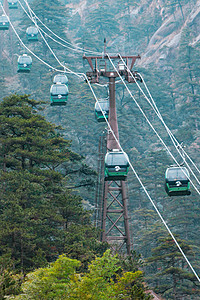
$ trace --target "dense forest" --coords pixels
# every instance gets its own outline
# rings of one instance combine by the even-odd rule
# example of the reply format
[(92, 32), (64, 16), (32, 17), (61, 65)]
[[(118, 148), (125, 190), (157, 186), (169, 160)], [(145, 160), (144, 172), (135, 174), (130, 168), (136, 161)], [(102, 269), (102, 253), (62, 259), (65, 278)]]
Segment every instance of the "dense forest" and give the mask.
[[(107, 130), (105, 123), (98, 124), (94, 117), (95, 100), (86, 82), (72, 73), (67, 73), (69, 92), (67, 105), (63, 107), (50, 106), (50, 88), (54, 75), (58, 73), (52, 68), (62, 69), (58, 62), (76, 73), (84, 73), (91, 69), (82, 58), (85, 53), (103, 53), (105, 37), (107, 41), (106, 52), (141, 56), (134, 67), (143, 77), (165, 122), (194, 163), (185, 157), (195, 175), (199, 169), (200, 132), (199, 114), (200, 82), (199, 56), (200, 0), (150, 0), (134, 1), (42, 0), (18, 1), (18, 9), (8, 9), (7, 1), (4, 0), (4, 7), (14, 27), (0, 33), (0, 100), (0, 186), (0, 299), (152, 299), (146, 289), (151, 289), (165, 299), (198, 299), (200, 295), (200, 285), (157, 214), (133, 172), (128, 173), (128, 195), (132, 248), (132, 255), (128, 258), (123, 252), (113, 256), (107, 243), (99, 242), (100, 229), (94, 221), (99, 137), (105, 137)], [(196, 272), (200, 275), (200, 263), (199, 182), (191, 173), (191, 180), (197, 188), (191, 184), (191, 196), (168, 197), (164, 189), (165, 169), (174, 163), (169, 154), (138, 108), (123, 84), (119, 80), (116, 85), (116, 97), (120, 142), (147, 190)], [(153, 126), (178, 162), (182, 164), (182, 159), (161, 121), (157, 116), (136, 84), (132, 83), (128, 86)], [(45, 24), (50, 29), (45, 36), (47, 44), (40, 34), (37, 42), (27, 42), (26, 27), (34, 25), (29, 16), (28, 2), (40, 21), (39, 27), (46, 32)], [(34, 53), (31, 73), (17, 73), (17, 57), (28, 52), (24, 45)], [(109, 97), (106, 81), (102, 79), (101, 86), (93, 85), (97, 98)], [(52, 32), (63, 39), (59, 40)], [(37, 57), (48, 64), (42, 63)], [(144, 89), (144, 83), (139, 84)]]

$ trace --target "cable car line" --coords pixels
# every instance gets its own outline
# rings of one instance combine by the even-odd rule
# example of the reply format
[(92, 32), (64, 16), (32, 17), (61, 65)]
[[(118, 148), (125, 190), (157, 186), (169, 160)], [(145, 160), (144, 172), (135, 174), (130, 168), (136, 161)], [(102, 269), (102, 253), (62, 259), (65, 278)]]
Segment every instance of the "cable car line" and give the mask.
[[(104, 111), (104, 114), (101, 107), (101, 104), (100, 106), (99, 101), (97, 101), (100, 109), (102, 112), (102, 114), (106, 120), (107, 117)], [(197, 190), (198, 194), (199, 192), (194, 185), (193, 183), (194, 188)], [(174, 157), (174, 159), (178, 166), (178, 163), (175, 159)], [(171, 154), (171, 153), (167, 147), (168, 152)], [(164, 143), (162, 139), (160, 140)], [(84, 74), (83, 74), (84, 76), (86, 75)], [(91, 84), (90, 87), (91, 89)], [(166, 146), (165, 143), (164, 145)], [(113, 65), (114, 67), (114, 64)], [(186, 175), (187, 177), (187, 174)]]
[[(45, 42), (49, 49), (52, 53), (54, 57), (55, 57), (57, 61), (64, 69), (64, 70), (66, 69), (70, 72), (68, 73), (72, 73), (80, 77), (82, 77), (78, 75), (78, 73), (72, 71), (60, 62), (55, 54), (52, 50), (51, 48), (44, 37), (44, 35), (42, 35), (41, 31), (47, 36), (55, 42), (69, 49), (77, 51), (82, 52), (82, 51), (68, 47), (69, 46), (64, 45), (58, 41), (53, 38), (48, 34), (40, 27), (39, 26), (36, 21), (35, 18), (32, 13), (33, 12), (34, 14), (41, 23), (46, 27), (42, 22), (35, 14), (32, 10), (28, 4), (28, 7), (30, 15), (28, 13), (25, 9), (24, 7), (19, 0), (18, 0), (23, 10), (34, 24), (37, 24), (38, 32), (39, 30), (42, 37), (42, 38)], [(97, 83), (95, 84), (102, 87), (106, 87), (109, 85), (107, 84), (102, 84)], [(62, 72), (59, 70), (54, 69), (54, 70), (58, 71)], [(51, 31), (50, 28), (49, 30)], [(92, 50), (91, 52), (93, 53)]]
[[(180, 164), (179, 164), (171, 153), (168, 147), (166, 147), (165, 143), (161, 140), (159, 136), (157, 135), (167, 150), (170, 155), (179, 167), (183, 169), (183, 173), (187, 176), (189, 175), (187, 174), (189, 173), (185, 172), (184, 168), (182, 168)], [(200, 183), (198, 179), (186, 161), (186, 164), (196, 180), (200, 185)], [(200, 192), (199, 191), (191, 180), (190, 180), (193, 186), (199, 195), (200, 195)], [(136, 82), (143, 94), (148, 101), (149, 102), (148, 96), (147, 98), (145, 94), (143, 91), (140, 86), (139, 86), (137, 82)], [(121, 59), (124, 64), (124, 65), (128, 68), (126, 69), (130, 71), (123, 60), (120, 54), (119, 53), (119, 57), (121, 57)], [(176, 149), (179, 153), (183, 160), (183, 157), (179, 150), (178, 150), (176, 145), (174, 145)], [(135, 79), (134, 77), (131, 72), (132, 79), (133, 77), (135, 81)], [(135, 103), (137, 101), (132, 97), (134, 99)], [(168, 128), (166, 124), (164, 125)], [(151, 106), (153, 105), (151, 104), (150, 104)], [(149, 123), (148, 120), (147, 122)], [(180, 145), (178, 142), (177, 143)], [(156, 104), (155, 105), (156, 107)], [(162, 116), (161, 117), (162, 119)], [(189, 177), (188, 178), (189, 180)]]
[[(31, 18), (33, 22), (38, 30), (42, 38), (52, 54), (60, 65), (61, 66), (63, 67), (64, 71), (67, 70), (71, 73), (74, 73), (76, 76), (80, 77), (82, 76), (80, 76), (76, 73), (72, 71), (60, 62), (60, 61), (53, 50), (52, 49), (46, 40), (41, 32), (41, 31), (36, 21), (33, 17), (31, 17)], [(32, 13), (30, 6), (28, 4), (28, 8), (29, 10), (30, 16), (32, 16)]]
[[(27, 50), (42, 63), (47, 66), (51, 69), (55, 71), (64, 73), (73, 74), (79, 77), (80, 79), (81, 77), (82, 79), (82, 73), (79, 73), (74, 72), (65, 66), (64, 71), (63, 70), (59, 70), (56, 68), (52, 66), (48, 63), (46, 62), (38, 56), (31, 50), (25, 45), (19, 36), (16, 30), (15, 29), (15, 28), (9, 18), (9, 22), (15, 34), (24, 48)], [(4, 13), (4, 14), (8, 17), (1, 3), (0, 2), (0, 6), (1, 6)], [(81, 74), (80, 76), (79, 74), (80, 74)]]
[[(177, 144), (177, 147), (181, 147), (180, 148), (185, 156), (187, 157), (196, 169), (200, 175), (200, 171), (196, 165), (187, 153), (183, 148), (179, 142), (178, 142), (173, 134), (170, 130), (165, 123), (163, 119), (162, 119), (165, 125), (165, 129), (166, 127), (168, 134), (169, 132), (169, 136), (171, 134), (172, 137)], [(143, 78), (140, 73), (140, 75), (142, 79), (146, 89), (156, 109), (161, 117), (162, 118), (161, 114), (160, 113), (152, 96), (144, 80), (143, 79)]]
[[(186, 261), (193, 273), (199, 282), (200, 282), (200, 279), (198, 275), (192, 266), (190, 262), (180, 246), (173, 234), (166, 223), (162, 216), (151, 197), (141, 180), (139, 176), (135, 170), (128, 157), (128, 162), (133, 172), (143, 189), (145, 193), (149, 199), (158, 215), (165, 226), (169, 234), (170, 234), (176, 245)], [(111, 127), (108, 121), (104, 112), (99, 104), (99, 107), (101, 110), (109, 129), (117, 143), (121, 151), (126, 155), (121, 145)], [(86, 75), (85, 74), (85, 78), (89, 86), (96, 101), (97, 102), (99, 103), (98, 98), (97, 98), (95, 93)], [(107, 53), (108, 57), (109, 59), (109, 55)]]
[[(159, 216), (168, 231), (179, 249), (192, 271), (195, 276), (198, 280), (200, 283), (200, 279), (190, 263), (186, 256), (181, 248), (170, 230), (159, 211), (150, 196), (142, 182), (136, 172), (128, 157), (128, 161), (130, 165), (130, 166), (139, 182), (143, 188), (147, 196), (151, 202)], [(60, 72), (62, 71), (56, 69), (41, 59), (24, 44), (19, 36), (11, 22), (9, 21), (13, 30), (18, 38), (22, 44), (26, 49), (43, 63), (52, 69), (53, 69)], [(84, 77), (89, 86), (96, 101), (97, 102), (99, 103), (99, 102), (93, 89), (87, 77), (84, 73), (79, 74), (74, 72), (69, 69), (68, 68), (68, 72), (80, 77)], [(102, 110), (102, 114), (104, 115), (105, 120), (108, 125), (109, 129), (119, 146), (122, 152), (125, 154), (125, 153), (115, 135), (105, 115), (103, 110), (101, 108), (100, 103), (99, 105), (100, 109)], [(108, 54), (108, 56), (109, 60), (116, 70), (118, 73), (118, 71), (115, 67), (110, 58)], [(118, 74), (121, 78), (122, 81), (125, 85), (129, 92), (130, 92), (128, 88), (124, 82), (120, 74)], [(1, 6), (4, 12), (6, 11), (4, 9), (1, 3)], [(61, 72), (66, 73), (66, 70)]]
[[(131, 168), (139, 182), (146, 194), (153, 206), (167, 230), (171, 236), (179, 250), (185, 259), (193, 273), (199, 282), (200, 282), (200, 279), (198, 275), (192, 266), (187, 257), (178, 243), (176, 239), (166, 223), (162, 216), (151, 197), (147, 190), (143, 184), (140, 178), (134, 168), (128, 157), (128, 161)], [(119, 146), (121, 151), (125, 154), (126, 154), (121, 146), (121, 145), (114, 133), (102, 109), (100, 105), (99, 106), (100, 108), (107, 124), (109, 129), (111, 132), (114, 138)], [(91, 90), (96, 101), (99, 103), (99, 102), (88, 79), (85, 74), (85, 76), (86, 80)], [(107, 55), (108, 57), (110, 61), (112, 61), (111, 60), (108, 54)], [(118, 71), (113, 64), (114, 67), (117, 72), (119, 72)], [(123, 80), (122, 77), (121, 79)], [(118, 75), (120, 75), (119, 73)]]
[[(28, 50), (31, 54), (44, 64), (50, 68), (54, 70), (55, 70), (57, 69), (53, 67), (39, 57), (25, 45), (19, 36), (14, 27), (11, 21), (9, 19), (9, 22), (13, 30), (20, 42), (24, 48)], [(1, 3), (0, 4), (1, 6), (6, 16), (7, 16), (5, 11)], [(59, 71), (61, 70), (56, 70)]]
[[(12, 23), (6, 13), (1, 3), (0, 2), (0, 6), (1, 6), (4, 13), (8, 18), (10, 24), (15, 34), (22, 45), (25, 49), (26, 49), (35, 57), (42, 63), (51, 69), (58, 72), (63, 73), (72, 74), (76, 76), (85, 81), (86, 79), (85, 74), (83, 73), (77, 73), (73, 71), (67, 67), (62, 64), (58, 63), (63, 67), (64, 67), (64, 71), (62, 70), (60, 70), (52, 66), (48, 63), (46, 62), (38, 56), (24, 44), (20, 37), (15, 29), (14, 25)], [(96, 85), (104, 87), (108, 85), (107, 84), (103, 85), (99, 84)], [(53, 51), (52, 48), (51, 51)]]
[[(60, 45), (73, 51), (76, 51), (82, 53), (83, 51), (78, 49), (72, 48), (68, 46), (63, 44), (55, 39), (47, 33), (38, 25), (38, 26), (42, 32), (56, 43), (58, 43)], [(21, 2), (18, 0), (19, 3), (21, 7), (26, 14), (30, 19), (33, 23), (35, 21), (33, 20), (37, 17), (31, 17), (25, 9)], [(32, 13), (32, 9), (30, 12)], [(42, 25), (44, 25), (46, 27), (43, 23)], [(39, 19), (38, 17), (37, 19)]]
[[(65, 69), (63, 70), (67, 69), (69, 72), (74, 74), (80, 78), (82, 78), (83, 74), (84, 73), (79, 73), (82, 75), (80, 75), (77, 73), (72, 71), (60, 62), (60, 61), (53, 50), (52, 49), (45, 38), (41, 32), (42, 31), (46, 34), (38, 25), (34, 18), (31, 18), (31, 19), (34, 23), (38, 30), (42, 38), (53, 55), (57, 61), (60, 65), (61, 66)], [(104, 84), (104, 85), (97, 83), (95, 84), (102, 87), (107, 87), (108, 85), (109, 84)], [(30, 14), (31, 14), (31, 10), (30, 9)], [(48, 34), (47, 36), (49, 36), (51, 38)], [(30, 8), (30, 6), (28, 7)]]
[[(200, 171), (196, 165), (190, 157), (183, 148), (182, 146), (175, 137), (171, 131), (166, 124), (163, 118), (162, 117), (161, 113), (160, 113), (156, 104), (141, 74), (139, 73), (138, 73), (142, 80), (149, 95), (151, 100), (152, 100), (152, 104), (150, 101), (148, 97), (147, 97), (142, 89), (138, 83), (136, 82), (137, 85), (150, 105), (151, 105), (158, 117), (160, 119), (164, 126), (174, 145), (175, 148), (181, 157), (188, 167), (198, 183), (199, 185), (200, 183), (200, 182), (194, 173), (185, 159), (184, 155), (188, 156), (187, 157), (199, 173), (200, 175)], [(181, 152), (182, 150), (182, 154)]]
[[(135, 82), (145, 98), (154, 110), (158, 117), (161, 121), (163, 124), (173, 143), (175, 148), (181, 157), (185, 162), (188, 168), (200, 186), (200, 182), (199, 180), (189, 165), (184, 158), (184, 156), (182, 155), (184, 154), (188, 154), (184, 151), (183, 149), (183, 148), (180, 144), (176, 139), (173, 134), (168, 127), (164, 121), (161, 114), (160, 113), (155, 102), (152, 97), (147, 87), (141, 74), (139, 73), (138, 73), (142, 80), (146, 88), (153, 103), (153, 104), (151, 103), (149, 99), (146, 95), (143, 90), (140, 86), (137, 81), (134, 77), (130, 71), (129, 67), (127, 66), (122, 57), (120, 54), (118, 54), (121, 60), (127, 69), (130, 73), (132, 78), (136, 81)], [(179, 148), (183, 151), (185, 152), (182, 154)], [(195, 168), (200, 172), (197, 167)], [(174, 143), (176, 142), (177, 144)], [(186, 156), (189, 157), (188, 155)], [(190, 160), (192, 161), (191, 158)], [(175, 162), (177, 163), (176, 160)], [(193, 164), (194, 166), (194, 161)]]
[[(27, 5), (29, 10), (30, 16), (28, 13), (25, 9), (20, 0), (18, 0), (19, 3), (23, 10), (29, 18), (35, 25), (36, 23), (35, 17), (36, 18), (41, 22), (42, 26), (43, 25), (51, 32), (55, 35), (58, 36), (52, 32), (35, 14), (30, 7), (27, 1)], [(37, 24), (38, 32), (39, 30), (41, 31), (47, 36), (55, 42), (69, 49), (77, 51), (82, 52), (82, 51), (68, 47), (69, 46), (64, 45), (58, 41), (53, 38), (48, 34)], [(65, 69), (68, 69), (69, 73), (74, 73), (70, 69), (63, 65), (62, 63), (58, 62), (61, 66)], [(95, 83), (95, 85), (102, 87), (107, 87), (108, 85), (109, 84), (105, 84)], [(26, 47), (27, 50), (34, 55), (32, 51), (27, 48), (20, 39), (20, 41), (24, 47)], [(54, 71), (58, 71), (63, 72), (63, 71), (55, 69), (55, 68), (48, 65), (50, 68), (56, 70)], [(53, 53), (49, 45), (47, 45), (50, 50), (56, 59), (58, 61), (58, 60)], [(41, 62), (45, 63), (45, 62), (38, 58), (39, 57), (35, 55), (35, 57), (39, 59)], [(88, 50), (89, 51), (93, 53), (95, 53), (102, 54), (99, 52), (95, 52)], [(122, 81), (120, 80), (115, 82), (117, 83), (116, 84)], [(44, 36), (42, 36), (43, 39), (47, 44), (46, 40), (44, 40)], [(71, 44), (66, 41), (66, 43), (67, 43), (73, 46), (73, 44)], [(75, 75), (79, 74), (75, 72), (74, 72)], [(35, 16), (34, 18), (33, 14), (33, 12)], [(81, 48), (79, 48), (83, 50), (85, 49)], [(60, 39), (62, 39), (61, 37)], [(41, 35), (41, 32), (40, 33)]]
[[(25, 3), (27, 7), (29, 7), (31, 11), (35, 17), (36, 18), (37, 18), (40, 23), (50, 32), (59, 39), (66, 43), (67, 44), (75, 48), (76, 48), (78, 49), (74, 49), (67, 47), (70, 49), (74, 51), (78, 51), (81, 52), (97, 54), (102, 55), (102, 53), (100, 52), (89, 50), (83, 48), (78, 46), (75, 46), (71, 43), (60, 37), (55, 33), (47, 26), (41, 21), (41, 20), (34, 12), (30, 7), (30, 5), (29, 5), (27, 0), (24, 0)], [(63, 44), (59, 42), (54, 39), (55, 40), (54, 41), (58, 43), (64, 47), (66, 47), (66, 45), (63, 45)], [(23, 8), (21, 4), (20, 0), (17, 1), (20, 3), (20, 4), (22, 8)], [(50, 37), (51, 38), (53, 39), (54, 38)]]
[[(81, 76), (76, 73), (73, 73), (76, 75)], [(70, 69), (70, 74), (72, 72)], [(81, 74), (84, 75), (85, 77), (85, 74)], [(60, 71), (59, 69), (58, 71)], [(54, 69), (54, 68), (53, 67), (53, 69)]]
[[(156, 130), (140, 106), (136, 100), (127, 86), (127, 85), (117, 69), (110, 58), (108, 54), (107, 53), (108, 59), (109, 57), (110, 62), (114, 68), (121, 80), (125, 86), (129, 94), (134, 101), (141, 112), (145, 118), (147, 122), (157, 136), (168, 152), (169, 154), (178, 166), (181, 167), (180, 165), (171, 152), (165, 143)], [(191, 183), (198, 194), (200, 195), (200, 192), (192, 181), (191, 179)], [(186, 174), (185, 174), (186, 176), (188, 175)], [(184, 170), (183, 171), (184, 173)]]

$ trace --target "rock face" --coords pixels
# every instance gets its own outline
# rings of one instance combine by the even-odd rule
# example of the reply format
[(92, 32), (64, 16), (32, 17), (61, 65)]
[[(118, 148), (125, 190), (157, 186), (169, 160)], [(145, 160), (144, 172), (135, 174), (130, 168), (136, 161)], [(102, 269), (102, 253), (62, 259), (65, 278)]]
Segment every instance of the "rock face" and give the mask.
[(195, 4), (191, 2), (184, 6), (180, 10), (180, 7), (176, 7), (175, 11), (171, 14), (164, 15), (164, 13), (161, 7), (160, 11), (162, 15), (163, 20), (161, 25), (156, 31), (151, 38), (146, 49), (142, 56), (140, 63), (141, 65), (145, 66), (153, 63), (159, 66), (166, 64), (176, 57), (177, 49), (179, 48), (182, 34), (189, 26), (190, 30), (190, 45), (195, 47), (200, 39), (200, 35), (198, 34), (198, 30), (200, 23), (200, 1), (198, 0)]
[[(112, 41), (110, 35), (107, 35), (108, 45), (112, 46), (114, 51), (138, 52), (142, 57), (139, 64), (141, 66), (147, 67), (149, 65), (153, 64), (159, 67), (163, 67), (173, 62), (177, 55), (177, 50), (179, 49), (182, 35), (186, 29), (190, 29), (190, 40), (189, 42), (192, 47), (196, 47), (200, 38), (199, 30), (200, 22), (200, 0), (191, 0), (177, 1), (159, 0), (143, 0), (139, 2), (133, 1), (124, 1), (123, 4), (118, 1), (110, 0), (112, 1), (105, 1), (113, 18), (113, 22), (117, 21), (120, 28), (120, 33), (116, 33), (116, 35), (112, 36)], [(100, 2), (96, 1), (85, 1), (76, 1), (76, 4), (69, 0), (66, 6), (71, 12), (71, 19), (76, 18), (79, 14), (81, 24), (76, 24), (84, 27), (92, 13), (101, 7)], [(76, 37), (75, 31), (72, 39)], [(81, 28), (77, 25), (77, 31)], [(98, 22), (102, 22), (100, 18)]]

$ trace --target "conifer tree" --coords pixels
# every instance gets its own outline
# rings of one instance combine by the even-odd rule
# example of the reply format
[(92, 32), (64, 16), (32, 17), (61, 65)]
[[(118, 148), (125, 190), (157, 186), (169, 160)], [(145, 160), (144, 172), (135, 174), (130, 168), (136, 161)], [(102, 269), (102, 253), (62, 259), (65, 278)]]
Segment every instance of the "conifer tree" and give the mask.
[[(87, 231), (83, 228), (90, 226), (90, 215), (84, 211), (81, 204), (82, 199), (74, 195), (65, 189), (66, 181), (63, 163), (71, 161), (74, 165), (83, 158), (69, 150), (70, 142), (64, 139), (54, 125), (48, 122), (38, 112), (41, 102), (30, 99), (27, 95), (20, 96), (16, 95), (11, 95), (3, 100), (0, 104), (0, 146), (1, 158), (0, 162), (1, 166), (0, 213), (0, 256), (10, 251), (14, 269), (24, 272), (31, 270), (36, 266), (45, 265), (46, 262), (54, 260), (56, 256), (66, 250), (65, 248), (70, 239), (70, 235), (75, 232), (75, 228), (80, 226), (77, 236), (81, 245), (83, 239), (87, 236)], [(101, 247), (96, 240), (94, 228), (85, 244), (90, 243), (90, 239), (94, 239), (93, 248), (91, 248), (91, 258), (94, 252), (99, 251)], [(76, 240), (71, 240), (71, 246)]]
[[(195, 276), (191, 273), (186, 264), (185, 260), (172, 239), (170, 235), (166, 238), (159, 239), (160, 245), (152, 250), (152, 256), (147, 260), (148, 264), (152, 265), (156, 265), (157, 270), (154, 269), (154, 275), (151, 274), (151, 281), (154, 285), (154, 290), (160, 293), (168, 299), (181, 299), (181, 297), (190, 297), (190, 299), (196, 299), (196, 298), (200, 291), (200, 287)], [(183, 251), (189, 259), (192, 255), (192, 248), (183, 240), (176, 238), (179, 244)]]

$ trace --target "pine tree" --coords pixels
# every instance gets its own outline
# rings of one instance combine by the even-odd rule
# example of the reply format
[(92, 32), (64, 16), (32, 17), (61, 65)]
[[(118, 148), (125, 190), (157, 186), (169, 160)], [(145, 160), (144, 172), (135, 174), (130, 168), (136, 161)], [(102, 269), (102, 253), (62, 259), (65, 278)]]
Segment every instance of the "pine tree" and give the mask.
[(89, 45), (91, 48), (93, 44), (97, 45), (95, 47), (97, 51), (101, 51), (102, 53), (103, 48), (103, 44), (104, 38), (107, 38), (108, 46), (119, 33), (120, 32), (119, 27), (119, 25), (112, 10), (111, 6), (105, 1), (104, 0), (101, 4), (86, 16), (85, 29), (81, 34), (81, 38), (83, 38), (84, 42), (84, 44)]
[[(78, 155), (70, 150), (70, 142), (64, 139), (54, 125), (46, 121), (38, 112), (41, 102), (30, 99), (27, 95), (22, 96), (12, 95), (4, 99), (0, 104), (0, 138), (1, 164), (0, 219), (0, 254), (2, 255), (10, 250), (14, 268), (23, 272), (33, 269), (34, 266), (43, 265), (48, 261), (54, 260), (57, 255), (65, 250), (65, 244), (69, 242), (70, 232), (74, 230), (74, 226), (82, 226), (82, 230), (79, 230), (80, 235), (90, 224), (90, 215), (84, 211), (81, 204), (82, 199), (70, 193), (66, 188), (66, 180), (63, 162), (72, 162), (76, 167), (76, 162), (80, 162), (82, 158)], [(88, 228), (91, 232), (88, 242), (95, 237), (95, 230)], [(98, 251), (99, 248), (94, 246), (92, 251)], [(84, 234), (79, 239), (81, 244), (81, 239), (84, 238)], [(86, 166), (80, 173), (86, 170)], [(75, 241), (71, 242), (72, 245)]]
[[(156, 265), (157, 270), (156, 272), (154, 268), (154, 273), (151, 274), (151, 282), (153, 282), (155, 288), (155, 283), (156, 285), (155, 291), (157, 291), (169, 299), (182, 299), (182, 297), (190, 297), (190, 299), (195, 299), (199, 293), (199, 286), (196, 277), (189, 271), (187, 266), (185, 260), (172, 239), (170, 235), (166, 238), (159, 239), (160, 245), (152, 250), (152, 256), (147, 260), (148, 264), (152, 265)], [(188, 258), (192, 256), (192, 248), (183, 240), (177, 238), (178, 243)]]

